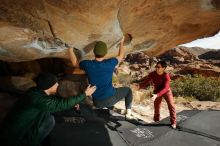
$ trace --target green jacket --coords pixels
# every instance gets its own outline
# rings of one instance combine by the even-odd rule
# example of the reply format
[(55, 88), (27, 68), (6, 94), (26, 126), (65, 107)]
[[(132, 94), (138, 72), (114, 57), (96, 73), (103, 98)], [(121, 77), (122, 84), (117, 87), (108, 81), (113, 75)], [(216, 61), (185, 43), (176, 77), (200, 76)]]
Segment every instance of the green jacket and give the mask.
[(71, 97), (67, 99), (64, 99), (58, 96), (52, 95), (47, 95), (42, 91), (36, 88), (32, 88), (27, 91), (27, 92), (25, 97), (17, 101), (11, 111), (10, 111), (1, 125), (0, 132), (2, 134), (0, 138), (7, 143), (11, 146), (17, 145), (17, 144), (23, 137), (30, 130), (34, 132), (35, 129), (38, 129), (41, 122), (48, 113), (62, 111), (64, 110), (73, 108), (74, 106), (82, 101), (86, 98), (86, 94), (82, 94), (78, 96)]

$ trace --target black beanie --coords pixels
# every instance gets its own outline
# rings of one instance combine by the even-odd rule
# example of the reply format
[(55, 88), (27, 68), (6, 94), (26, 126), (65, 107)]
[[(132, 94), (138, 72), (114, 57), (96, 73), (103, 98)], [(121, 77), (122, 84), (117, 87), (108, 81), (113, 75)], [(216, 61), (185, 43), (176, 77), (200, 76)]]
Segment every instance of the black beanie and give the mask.
[(56, 76), (50, 73), (45, 73), (47, 72), (39, 74), (37, 78), (36, 79), (37, 88), (41, 89), (42, 90), (46, 90), (53, 86), (57, 81), (57, 80)]

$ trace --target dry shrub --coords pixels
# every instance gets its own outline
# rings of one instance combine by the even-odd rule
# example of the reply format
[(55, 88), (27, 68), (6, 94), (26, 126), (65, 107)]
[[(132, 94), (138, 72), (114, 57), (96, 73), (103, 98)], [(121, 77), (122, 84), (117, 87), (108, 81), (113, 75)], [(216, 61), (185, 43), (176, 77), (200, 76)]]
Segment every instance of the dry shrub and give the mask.
[(178, 79), (171, 82), (171, 86), (173, 90), (174, 95), (177, 96), (190, 97), (194, 97), (199, 100), (204, 101), (220, 101), (220, 78), (206, 77), (200, 75), (196, 75), (192, 77), (191, 76), (187, 76), (183, 78)]

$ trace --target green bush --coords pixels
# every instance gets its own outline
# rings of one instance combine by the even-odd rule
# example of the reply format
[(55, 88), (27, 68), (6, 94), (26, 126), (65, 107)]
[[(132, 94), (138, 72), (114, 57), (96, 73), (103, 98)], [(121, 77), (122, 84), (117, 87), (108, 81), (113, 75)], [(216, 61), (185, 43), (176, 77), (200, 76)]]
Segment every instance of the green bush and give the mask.
[(193, 76), (195, 77), (188, 76), (184, 77), (186, 78), (182, 78), (172, 81), (171, 83), (171, 87), (175, 96), (190, 97), (194, 97), (199, 100), (206, 101), (220, 101), (220, 78), (205, 77), (201, 76)]

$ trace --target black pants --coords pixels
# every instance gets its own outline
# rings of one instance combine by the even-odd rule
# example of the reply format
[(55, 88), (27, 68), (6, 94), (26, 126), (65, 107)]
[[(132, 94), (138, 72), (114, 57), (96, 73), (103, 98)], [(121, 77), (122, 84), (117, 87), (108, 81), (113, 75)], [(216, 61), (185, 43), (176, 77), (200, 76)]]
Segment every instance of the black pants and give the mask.
[(41, 123), (38, 129), (33, 129), (27, 132), (20, 145), (23, 146), (40, 146), (43, 141), (49, 134), (52, 130), (55, 125), (55, 120), (53, 115), (48, 114)]
[(108, 107), (110, 107), (117, 103), (119, 101), (123, 99), (124, 97), (125, 99), (125, 105), (126, 109), (131, 109), (132, 100), (133, 98), (132, 94), (132, 90), (128, 87), (119, 87), (121, 88), (116, 88), (116, 92), (115, 95), (104, 100), (93, 100), (95, 106), (99, 108)]

